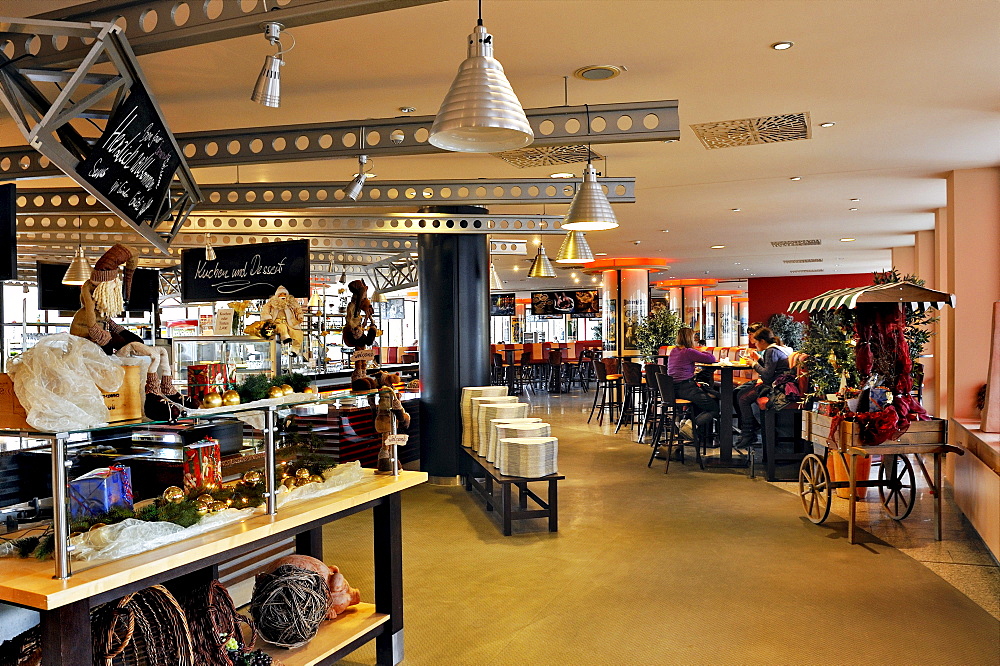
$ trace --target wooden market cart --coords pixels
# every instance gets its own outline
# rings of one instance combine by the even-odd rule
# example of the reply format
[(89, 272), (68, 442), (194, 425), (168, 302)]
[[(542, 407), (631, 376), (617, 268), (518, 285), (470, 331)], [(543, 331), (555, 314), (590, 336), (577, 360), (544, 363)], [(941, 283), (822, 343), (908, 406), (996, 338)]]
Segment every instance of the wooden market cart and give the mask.
[[(916, 499), (916, 478), (910, 456), (915, 460), (935, 500), (935, 540), (941, 540), (942, 531), (941, 514), (942, 495), (941, 468), (942, 458), (948, 453), (964, 454), (961, 449), (947, 444), (947, 421), (940, 419), (911, 422), (906, 431), (895, 439), (877, 445), (865, 446), (861, 441), (859, 424), (845, 419), (834, 429), (834, 417), (812, 412), (803, 412), (802, 438), (822, 448), (821, 452), (808, 454), (801, 463), (799, 473), (799, 494), (807, 517), (815, 524), (822, 524), (829, 516), (833, 489), (848, 489), (849, 511), (848, 541), (855, 544), (857, 488), (877, 487), (883, 509), (897, 522), (906, 518), (912, 510)], [(922, 309), (954, 304), (954, 295), (903, 282), (833, 290), (813, 298), (791, 303), (788, 312), (812, 312), (842, 308), (852, 309), (867, 303), (898, 303), (901, 308)], [(877, 479), (858, 479), (858, 458), (869, 458), (876, 455), (881, 457)], [(847, 473), (847, 480), (832, 481), (827, 462), (831, 454), (838, 457)], [(933, 455), (933, 477), (928, 472), (920, 455)]]

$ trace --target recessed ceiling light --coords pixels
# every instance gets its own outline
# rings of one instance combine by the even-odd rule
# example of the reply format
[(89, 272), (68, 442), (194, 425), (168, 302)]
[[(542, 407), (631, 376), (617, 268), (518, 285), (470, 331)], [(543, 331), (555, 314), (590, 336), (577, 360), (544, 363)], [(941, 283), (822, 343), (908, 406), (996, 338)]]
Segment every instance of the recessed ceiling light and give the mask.
[(514, 273), (515, 272), (518, 272), (520, 269), (521, 268), (517, 265), (516, 264), (513, 268)]
[(399, 111), (405, 114), (412, 113), (416, 111), (416, 108), (412, 106), (403, 106), (398, 108)]
[(538, 238), (537, 238), (533, 240), (533, 244), (536, 245), (536, 246), (541, 244), (541, 240)]
[(739, 212), (742, 210), (739, 208), (732, 208), (731, 211), (734, 212)]
[(860, 198), (850, 198), (850, 201), (855, 202), (859, 202), (860, 200)]
[(570, 277), (575, 278), (577, 277), (577, 275), (574, 271), (573, 273), (571, 273)]
[(607, 256), (608, 253), (604, 252), (599, 252), (594, 254), (596, 255), (594, 256)]
[(750, 273), (750, 276), (755, 276), (755, 273)]
[(819, 127), (827, 128), (835, 126), (836, 122), (824, 122), (819, 124)]
[(795, 43), (788, 41), (781, 41), (775, 43), (771, 45), (771, 48), (775, 50), (786, 50), (791, 48)]
[(856, 211), (860, 210), (856, 207), (853, 207), (849, 208), (849, 211)]
[(669, 139), (662, 141), (665, 143), (672, 143), (677, 142), (680, 140), (676, 139)]
[(840, 242), (852, 242), (857, 240), (854, 238), (839, 238)]
[(580, 281), (580, 279), (579, 278), (575, 278), (574, 281), (575, 283), (579, 283)]
[(670, 230), (668, 229), (662, 229), (661, 232), (664, 233), (669, 233)]
[(722, 249), (726, 247), (725, 245), (714, 245), (709, 247), (711, 248), (709, 249)]
[(741, 262), (734, 262), (734, 265), (741, 265)]
[(626, 66), (614, 65), (590, 65), (579, 68), (572, 74), (577, 78), (590, 81), (599, 81), (606, 80), (617, 77), (627, 70)]
[(796, 177), (791, 177), (790, 180), (795, 181), (800, 181), (801, 179), (801, 177), (795, 176)]
[(597, 281), (597, 279), (595, 275), (591, 280), (592, 283), (596, 283)]
[(550, 174), (550, 178), (571, 178), (575, 176), (575, 174), (568, 172), (558, 172)]

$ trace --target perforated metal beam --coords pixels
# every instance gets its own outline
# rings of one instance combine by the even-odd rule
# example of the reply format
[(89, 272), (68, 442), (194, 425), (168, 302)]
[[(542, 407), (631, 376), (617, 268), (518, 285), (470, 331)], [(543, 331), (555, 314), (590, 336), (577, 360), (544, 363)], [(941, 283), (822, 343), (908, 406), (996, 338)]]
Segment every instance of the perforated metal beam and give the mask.
[[(279, 21), (288, 28), (439, 2), (443, 0), (289, 0), (280, 7), (277, 0), (266, 0), (270, 10), (265, 13), (263, 1), (217, 0), (213, 3), (202, 0), (102, 0), (36, 15), (36, 19), (117, 23), (124, 28), (136, 54), (140, 55), (261, 33), (260, 24), (266, 20)], [(14, 57), (37, 50), (31, 65), (51, 67), (62, 65), (82, 56), (87, 48), (76, 40), (54, 40), (28, 33), (0, 32), (0, 40), (10, 40), (14, 48)]]
[[(362, 127), (366, 135), (364, 152), (373, 158), (406, 155), (434, 154), (444, 152), (427, 142), (434, 116), (420, 116), (253, 128), (186, 133), (176, 135), (189, 165), (195, 167), (302, 161), (338, 158), (355, 158), (359, 152), (359, 134)], [(535, 135), (533, 147), (579, 144), (598, 144), (668, 140), (680, 138), (677, 100), (667, 100), (584, 106), (568, 106), (525, 110)], [(58, 175), (59, 171), (26, 146), (0, 149), (0, 180)], [(588, 114), (592, 131), (587, 132)]]
[[(346, 198), (341, 190), (348, 183), (318, 183), (314, 182), (199, 185), (204, 199), (196, 210), (213, 211), (293, 210), (313, 208), (350, 207), (409, 207), (431, 205), (482, 205), (554, 203), (570, 203), (583, 179), (532, 178), (528, 179), (486, 179), (419, 181), (369, 181), (356, 202)], [(87, 214), (107, 211), (107, 207), (94, 197), (76, 188), (20, 189), (17, 199), (18, 212), (22, 214)], [(634, 203), (635, 178), (612, 177), (599, 179), (611, 203)]]

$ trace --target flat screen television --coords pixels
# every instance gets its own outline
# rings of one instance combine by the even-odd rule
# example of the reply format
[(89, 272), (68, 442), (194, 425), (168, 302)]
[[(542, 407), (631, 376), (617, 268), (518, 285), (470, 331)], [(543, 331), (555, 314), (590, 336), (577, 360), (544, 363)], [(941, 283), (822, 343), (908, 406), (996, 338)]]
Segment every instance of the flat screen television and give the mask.
[(0, 280), (12, 280), (17, 278), (16, 237), (16, 188), (14, 184), (1, 184), (0, 189)]
[[(69, 264), (61, 264), (36, 262), (38, 285), (38, 310), (77, 311), (80, 307), (79, 286), (61, 284)], [(133, 277), (130, 300), (127, 305), (128, 311), (137, 316), (144, 312), (152, 311), (158, 300), (159, 273), (156, 269), (137, 268)]]

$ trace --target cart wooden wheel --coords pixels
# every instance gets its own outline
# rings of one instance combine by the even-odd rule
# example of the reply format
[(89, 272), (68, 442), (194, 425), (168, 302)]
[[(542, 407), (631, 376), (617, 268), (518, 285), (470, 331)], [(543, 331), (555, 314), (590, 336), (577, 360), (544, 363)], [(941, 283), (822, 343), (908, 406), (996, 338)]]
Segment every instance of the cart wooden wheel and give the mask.
[(823, 460), (815, 454), (809, 454), (802, 461), (799, 472), (799, 492), (806, 515), (814, 524), (821, 524), (827, 519), (831, 506), (831, 488), (828, 473)]
[(915, 474), (907, 455), (883, 455), (878, 477), (879, 481), (879, 493), (883, 507), (890, 517), (898, 521), (905, 519), (913, 509), (916, 493)]

